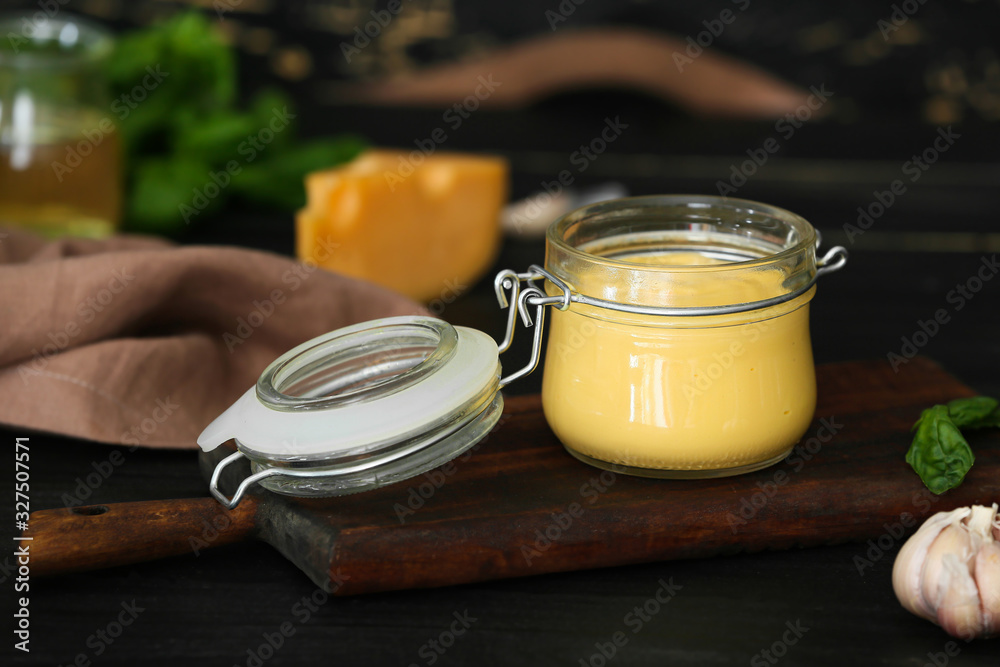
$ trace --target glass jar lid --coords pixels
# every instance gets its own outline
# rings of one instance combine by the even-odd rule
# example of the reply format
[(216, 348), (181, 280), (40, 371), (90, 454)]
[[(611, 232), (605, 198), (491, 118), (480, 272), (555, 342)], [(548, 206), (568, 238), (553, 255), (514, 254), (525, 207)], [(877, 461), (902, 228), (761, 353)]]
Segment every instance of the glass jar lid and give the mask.
[[(457, 456), (481, 439), (498, 420), (503, 404), (499, 393), (500, 369), (497, 344), (484, 333), (429, 317), (407, 316), (368, 321), (320, 336), (288, 351), (266, 368), (255, 385), (202, 431), (197, 444), (207, 452), (234, 438), (238, 452), (219, 463), (210, 488), (215, 496), (232, 508), (249, 485), (258, 481), (272, 491), (296, 495), (339, 495), (374, 488), (420, 474)], [(243, 455), (251, 461), (254, 474), (247, 478), (230, 501), (216, 489), (221, 468)]]

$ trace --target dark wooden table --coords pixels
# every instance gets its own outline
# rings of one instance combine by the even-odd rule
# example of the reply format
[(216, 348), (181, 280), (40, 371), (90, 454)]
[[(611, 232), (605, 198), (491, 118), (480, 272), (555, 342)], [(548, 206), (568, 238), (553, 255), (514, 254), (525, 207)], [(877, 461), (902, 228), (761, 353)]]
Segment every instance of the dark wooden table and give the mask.
[[(889, 582), (895, 549), (859, 575), (853, 557), (866, 554), (864, 544), (662, 563), (430, 590), (330, 599), (266, 544), (248, 543), (131, 567), (30, 582), (31, 655), (12, 650), (11, 616), (7, 615), (3, 664), (369, 665), (773, 665), (998, 665), (999, 642), (955, 643), (940, 630), (900, 609)], [(952, 319), (920, 350), (982, 393), (1000, 395), (1000, 279), (989, 282), (959, 310), (946, 296), (1000, 249), (997, 219), (1000, 166), (989, 149), (999, 137), (996, 129), (968, 127), (954, 147), (850, 246), (849, 267), (822, 280), (811, 317), (816, 362), (885, 357), (900, 348), (938, 308), (947, 308)], [(828, 244), (848, 242), (843, 226), (901, 175), (902, 163), (934, 141), (935, 128), (872, 125), (803, 127), (739, 192), (740, 196), (767, 201), (801, 213), (823, 231)], [(619, 112), (634, 128), (578, 178), (581, 185), (619, 179), (635, 193), (716, 192), (716, 182), (775, 130), (771, 124), (725, 125), (662, 117), (642, 104)], [(513, 160), (515, 196), (526, 196), (567, 165), (571, 151), (597, 133), (614, 104), (606, 102), (565, 119), (559, 103), (521, 115), (486, 112), (472, 117), (446, 148), (502, 150)], [(93, 492), (88, 502), (105, 503), (208, 495), (193, 453), (119, 449), (124, 460)], [(31, 434), (31, 508), (62, 507), (61, 497), (110, 456), (115, 447), (0, 429), (0, 436), (13, 449), (13, 438)], [(235, 209), (192, 234), (186, 242), (233, 243), (291, 253), (291, 216)], [(407, 145), (440, 123), (440, 112), (340, 109), (333, 113), (338, 127), (356, 126), (383, 145)], [(502, 319), (484, 282), (447, 307), (442, 317), (501, 335)], [(508, 242), (496, 266), (522, 269), (544, 257), (541, 242)], [(0, 583), (6, 600), (14, 596), (11, 546), (0, 557)], [(663, 580), (682, 587), (666, 605), (653, 602)], [(0, 464), (5, 497), (12, 499), (13, 457)], [(538, 391), (538, 374), (511, 387), (516, 392)], [(8, 535), (14, 536), (11, 500), (0, 511)], [(310, 122), (315, 129), (329, 127), (329, 119), (317, 110)], [(510, 352), (519, 364), (528, 351), (521, 345)]]

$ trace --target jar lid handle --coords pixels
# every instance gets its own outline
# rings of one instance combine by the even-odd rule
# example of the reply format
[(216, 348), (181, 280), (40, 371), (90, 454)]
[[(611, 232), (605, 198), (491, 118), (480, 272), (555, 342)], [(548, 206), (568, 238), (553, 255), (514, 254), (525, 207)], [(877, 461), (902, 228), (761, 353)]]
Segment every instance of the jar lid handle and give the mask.
[(848, 251), (842, 246), (834, 246), (828, 250), (824, 256), (817, 261), (817, 277), (840, 270), (847, 262), (848, 258)]

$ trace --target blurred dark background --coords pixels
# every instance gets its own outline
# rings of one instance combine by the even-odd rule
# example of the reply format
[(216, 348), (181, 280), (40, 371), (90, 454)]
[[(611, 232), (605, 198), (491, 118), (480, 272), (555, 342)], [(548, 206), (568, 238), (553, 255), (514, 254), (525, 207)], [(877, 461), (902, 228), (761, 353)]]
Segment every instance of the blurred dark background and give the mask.
[[(513, 105), (484, 105), (449, 134), (444, 150), (500, 153), (511, 161), (511, 199), (527, 198), (565, 169), (574, 169), (575, 189), (618, 181), (633, 195), (679, 193), (713, 194), (770, 139), (781, 148), (748, 174), (734, 196), (767, 202), (802, 214), (822, 232), (825, 246), (844, 244), (852, 254), (847, 269), (823, 280), (813, 311), (813, 339), (817, 363), (883, 356), (896, 351), (945, 300), (949, 291), (975, 273), (982, 259), (1000, 250), (1000, 161), (996, 160), (1000, 137), (1000, 1), (939, 2), (842, 0), (836, 3), (777, 0), (655, 1), (627, 0), (402, 0), (399, 13), (367, 37), (361, 33), (394, 5), (383, 0), (129, 0), (71, 0), (58, 8), (88, 16), (120, 32), (151, 25), (184, 9), (200, 9), (238, 54), (240, 96), (247, 100), (270, 86), (284, 89), (294, 101), (302, 138), (356, 133), (375, 146), (410, 148), (442, 126), (449, 102), (412, 96), (392, 104), (373, 104), (354, 94), (358, 85), (412, 79), (455, 63), (497, 58), (526, 42), (598, 30), (631, 29), (680, 40), (704, 39), (724, 11), (737, 17), (710, 39), (709, 51), (749, 64), (793, 88), (825, 90), (830, 100), (790, 133), (780, 115), (763, 119), (738, 111), (738, 90), (731, 93), (732, 113), (699, 113), (679, 95), (672, 97), (605, 79), (593, 85), (553, 86)], [(996, 285), (991, 283), (921, 350), (983, 393), (1000, 394), (997, 368), (1000, 346)], [(183, 243), (235, 244), (294, 255), (294, 212), (250, 205), (234, 199), (223, 211), (179, 232)], [(446, 319), (503, 337), (504, 318), (485, 279), (439, 314)], [(629, 126), (585, 171), (576, 172), (570, 156), (600, 132), (609, 117)], [(543, 240), (508, 238), (492, 271), (544, 262)], [(862, 236), (849, 233), (860, 217), (897, 178), (908, 187)], [(942, 133), (955, 138), (914, 181), (905, 166), (932, 146)], [(47, 3), (4, 1), (0, 8), (30, 16)], [(540, 372), (509, 387), (512, 394), (539, 390)], [(523, 334), (509, 353), (518, 365), (529, 353)], [(666, 64), (663, 78), (677, 74)]]
[[(725, 10), (737, 17), (711, 40), (710, 51), (742, 60), (799, 89), (814, 87), (832, 93), (828, 103), (790, 136), (771, 119), (748, 118), (744, 113), (702, 115), (681, 101), (610, 81), (542, 90), (523, 103), (503, 108), (484, 106), (448, 135), (446, 150), (500, 152), (512, 162), (512, 200), (529, 196), (570, 165), (570, 155), (599, 132), (607, 118), (617, 117), (630, 126), (573, 184), (581, 188), (616, 180), (632, 194), (679, 193), (717, 194), (720, 183), (771, 137), (781, 148), (748, 177), (735, 196), (768, 202), (800, 213), (822, 231), (826, 245), (845, 244), (853, 255), (847, 269), (823, 282), (813, 322), (817, 362), (884, 356), (942, 303), (949, 289), (975, 271), (982, 254), (1000, 250), (998, 227), (1000, 119), (1000, 3), (994, 1), (889, 3), (849, 0), (833, 3), (774, 0), (687, 2), (587, 0), (583, 2), (403, 0), (399, 13), (366, 42), (359, 32), (390, 4), (357, 0), (205, 0), (183, 3), (148, 0), (74, 0), (65, 7), (121, 30), (147, 25), (187, 7), (200, 8), (237, 50), (243, 97), (273, 85), (285, 89), (297, 104), (301, 133), (305, 138), (353, 131), (377, 146), (410, 147), (440, 126), (447, 103), (422, 100), (373, 105), (356, 100), (345, 85), (408, 78), (450, 63), (493, 57), (526, 41), (596, 29), (631, 28), (685, 40), (699, 38)], [(982, 390), (996, 389), (996, 298), (987, 294), (956, 315), (965, 325), (947, 327), (924, 351)], [(180, 239), (185, 242), (238, 244), (294, 254), (293, 214), (235, 203), (220, 215), (202, 220)], [(501, 338), (503, 321), (485, 280), (441, 314), (449, 321), (481, 327)], [(850, 236), (847, 229), (893, 180), (903, 178), (908, 188), (862, 236)], [(543, 241), (508, 239), (495, 266), (522, 269), (543, 259)], [(912, 183), (902, 169), (949, 128), (957, 139)], [(538, 373), (511, 390), (538, 390)], [(11, 8), (32, 8), (38, 3), (4, 3)]]
[[(342, 48), (389, 3), (341, 0), (201, 0), (185, 3), (138, 0), (72, 0), (64, 7), (122, 30), (149, 24), (182, 8), (199, 7), (238, 51), (242, 96), (278, 85), (295, 99), (304, 138), (354, 131), (374, 145), (409, 148), (439, 127), (448, 104), (419, 101), (372, 105), (352, 96), (350, 85), (406, 78), (470, 58), (491, 58), (526, 41), (598, 29), (640, 29), (687, 42), (728, 9), (739, 17), (711, 40), (711, 51), (752, 65), (793, 87), (832, 91), (829, 103), (789, 137), (777, 129), (778, 118), (699, 113), (675, 98), (609, 82), (544, 90), (520, 104), (478, 110), (449, 135), (446, 150), (500, 153), (511, 161), (511, 198), (528, 197), (570, 165), (571, 154), (598, 134), (609, 116), (630, 126), (573, 183), (579, 189), (615, 180), (632, 194), (711, 193), (768, 140), (776, 137), (781, 147), (739, 185), (736, 196), (767, 202), (802, 214), (822, 232), (825, 246), (844, 244), (852, 254), (846, 269), (822, 279), (811, 312), (816, 362), (887, 358), (946, 302), (947, 294), (1000, 250), (1000, 36), (1000, 1), (839, 0), (642, 1), (634, 0), (402, 0), (402, 12), (348, 60)], [(864, 547), (848, 546), (668, 564), (698, 606), (670, 620), (681, 640), (657, 630), (635, 643), (629, 664), (735, 664), (746, 660), (768, 636), (764, 621), (810, 614), (822, 619), (811, 663), (791, 656), (786, 664), (921, 664), (944, 645), (945, 636), (919, 621), (901, 635), (896, 605), (887, 586), (892, 559), (887, 557), (866, 577), (857, 576), (851, 558)], [(398, 664), (469, 597), (494, 610), (475, 640), (449, 654), (447, 664), (501, 664), (503, 655), (522, 664), (550, 664), (609, 635), (609, 613), (643, 601), (665, 568), (659, 564), (338, 601), (271, 664), (304, 664), (347, 657), (356, 664)], [(79, 575), (39, 589), (38, 636), (63, 638), (47, 655), (64, 657), (83, 646), (92, 609), (115, 609), (122, 594), (156, 602), (177, 627), (146, 627), (115, 648), (119, 655), (157, 655), (243, 664), (245, 646), (274, 628), (297, 598), (313, 591), (304, 577), (268, 546), (251, 546), (98, 575)], [(999, 281), (991, 281), (920, 350), (981, 393), (1000, 396)], [(182, 233), (180, 242), (240, 245), (294, 254), (294, 213), (234, 202)], [(205, 494), (191, 453), (140, 450), (94, 503)], [(59, 506), (59, 496), (107, 447), (52, 439), (60, 456), (37, 457), (38, 507)], [(502, 338), (504, 318), (485, 279), (439, 314)], [(507, 238), (494, 267), (521, 270), (544, 260), (543, 240)], [(862, 236), (848, 234), (860, 216), (898, 178), (908, 187)], [(942, 132), (957, 138), (917, 180), (910, 181), (904, 166), (933, 145)], [(958, 664), (995, 664), (983, 644), (963, 648)], [(516, 369), (527, 356), (527, 336), (520, 335), (504, 364)], [(511, 385), (511, 393), (538, 391), (541, 372)], [(2, 2), (3, 9), (38, 9), (39, 2)]]
[[(356, 31), (390, 4), (384, 0), (200, 0), (189, 2), (150, 0), (73, 0), (65, 8), (94, 17), (118, 29), (147, 25), (182, 8), (195, 7), (219, 18), (221, 28), (240, 52), (244, 92), (268, 82), (281, 82), (306, 108), (322, 108), (344, 102), (330, 92), (330, 83), (346, 79), (365, 79), (404, 74), (424, 66), (482, 54), (525, 39), (559, 31), (601, 27), (637, 27), (685, 38), (697, 35), (726, 8), (739, 16), (712, 40), (711, 48), (751, 62), (802, 88), (825, 83), (839, 98), (831, 122), (947, 123), (1000, 120), (1000, 61), (996, 29), (1000, 16), (1000, 4), (986, 0), (939, 2), (877, 2), (850, 0), (835, 3), (774, 0), (696, 2), (686, 1), (599, 0), (571, 1), (403, 0), (398, 22), (393, 20), (357, 54), (347, 58), (339, 46), (356, 38)], [(4, 2), (6, 8), (31, 8), (38, 2)], [(660, 108), (660, 115), (673, 116), (670, 108)], [(326, 113), (327, 122), (336, 122), (338, 115)]]
[[(73, 0), (65, 9), (89, 15), (119, 30), (147, 25), (182, 8), (199, 7), (217, 24), (239, 53), (240, 91), (247, 98), (266, 86), (280, 86), (292, 95), (301, 114), (303, 133), (320, 135), (346, 131), (360, 133), (374, 145), (408, 147), (440, 125), (443, 105), (374, 106), (356, 103), (342, 88), (344, 82), (404, 77), (435, 65), (491, 54), (529, 38), (602, 27), (640, 28), (684, 40), (698, 36), (725, 9), (738, 17), (712, 40), (710, 50), (744, 60), (806, 91), (813, 86), (833, 93), (828, 105), (786, 141), (775, 130), (775, 121), (704, 117), (660, 96), (615, 85), (543, 91), (519, 109), (480, 109), (448, 138), (448, 150), (486, 150), (509, 155), (515, 176), (512, 197), (524, 197), (565, 166), (570, 153), (599, 130), (604, 117), (618, 115), (631, 126), (580, 178), (580, 186), (613, 178), (626, 183), (633, 194), (714, 190), (718, 180), (728, 178), (733, 161), (772, 136), (779, 137), (782, 149), (741, 187), (738, 196), (765, 200), (801, 212), (821, 227), (838, 227), (899, 173), (902, 164), (935, 140), (935, 127), (955, 124), (962, 137), (873, 231), (917, 230), (931, 213), (945, 215), (950, 229), (976, 229), (993, 214), (980, 205), (999, 182), (994, 157), (1000, 108), (1000, 3), (988, 1), (924, 3), (752, 1), (703, 3), (588, 0), (581, 2), (403, 0), (402, 11), (357, 53), (347, 57), (342, 50), (387, 2), (355, 0), (205, 0), (183, 3), (152, 0)], [(4, 8), (31, 8), (38, 3), (6, 2)]]

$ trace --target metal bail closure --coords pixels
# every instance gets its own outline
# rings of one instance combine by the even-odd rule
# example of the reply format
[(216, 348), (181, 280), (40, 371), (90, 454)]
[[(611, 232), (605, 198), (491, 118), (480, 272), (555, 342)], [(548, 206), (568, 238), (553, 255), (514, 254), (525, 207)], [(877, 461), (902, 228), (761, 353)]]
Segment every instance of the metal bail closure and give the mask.
[[(824, 256), (817, 261), (817, 277), (837, 271), (847, 264), (848, 256), (848, 251), (842, 246), (834, 246), (828, 250)], [(820, 248), (817, 242), (817, 250)]]
[[(536, 369), (540, 359), (542, 338), (544, 327), (544, 308), (549, 305), (557, 305), (561, 311), (570, 307), (572, 293), (568, 285), (538, 265), (530, 265), (528, 272), (519, 274), (508, 269), (498, 273), (494, 281), (495, 292), (501, 308), (509, 308), (506, 332), (504, 338), (498, 347), (501, 353), (509, 349), (513, 339), (516, 325), (516, 314), (520, 313), (523, 325), (527, 328), (535, 327), (532, 350), (528, 364), (500, 380), (501, 388), (531, 373)], [(532, 281), (545, 278), (561, 289), (564, 294), (556, 297), (549, 297)], [(524, 292), (520, 292), (520, 284), (524, 280), (529, 286)], [(535, 319), (532, 320), (529, 309), (533, 305), (536, 309)]]
[[(812, 278), (794, 290), (778, 296), (753, 302), (701, 307), (666, 307), (633, 305), (593, 297), (572, 291), (571, 287), (550, 272), (537, 265), (531, 265), (527, 272), (518, 274), (510, 270), (501, 271), (495, 278), (495, 291), (501, 308), (507, 308), (509, 303), (516, 302), (526, 327), (531, 327), (532, 323), (526, 311), (526, 306), (535, 306), (538, 310), (537, 320), (542, 321), (544, 306), (555, 306), (564, 311), (573, 303), (620, 312), (644, 315), (676, 317), (695, 317), (730, 314), (761, 309), (791, 301), (805, 293), (815, 285), (819, 277), (837, 271), (847, 264), (848, 252), (843, 246), (834, 246), (824, 256), (816, 261), (816, 271)], [(537, 365), (541, 338), (540, 331), (536, 330), (531, 362), (521, 371), (501, 380), (501, 386), (530, 373)], [(514, 308), (510, 307), (506, 335), (500, 347), (501, 353), (510, 347), (516, 322)], [(533, 282), (542, 279), (548, 281), (562, 293), (550, 297)], [(530, 286), (524, 293), (520, 293), (520, 282), (525, 282)], [(817, 231), (816, 250), (819, 250), (820, 239)]]
[[(498, 421), (503, 408), (497, 345), (487, 334), (429, 317), (411, 316), (373, 320), (325, 334), (288, 351), (264, 370), (257, 383), (206, 428), (197, 442), (207, 452), (233, 438), (237, 451), (218, 462), (209, 485), (212, 495), (229, 508), (235, 507), (249, 488), (258, 483), (272, 492), (297, 496), (339, 496), (377, 488), (421, 474), (454, 458), (483, 438)], [(243, 457), (249, 459), (251, 472), (228, 499), (218, 487), (223, 469)]]
[[(494, 281), (495, 293), (500, 307), (509, 309), (505, 337), (498, 347), (501, 353), (510, 348), (516, 328), (516, 316), (519, 311), (524, 326), (528, 328), (534, 327), (532, 352), (528, 363), (521, 369), (500, 379), (500, 388), (531, 373), (536, 369), (540, 359), (545, 306), (554, 306), (565, 312), (574, 303), (623, 312), (648, 315), (660, 315), (674, 317), (718, 315), (760, 309), (793, 300), (810, 289), (820, 276), (838, 271), (848, 262), (848, 252), (843, 246), (834, 246), (816, 262), (817, 269), (813, 278), (804, 285), (787, 294), (760, 301), (722, 306), (673, 308), (636, 306), (598, 299), (574, 292), (569, 285), (539, 265), (531, 265), (526, 273), (517, 273), (507, 268), (498, 273)], [(557, 288), (562, 294), (549, 296), (535, 284), (535, 280), (546, 280)], [(821, 238), (817, 229), (815, 249), (819, 250)], [(535, 306), (536, 313), (534, 323), (528, 310)], [(521, 292), (522, 281), (529, 286)]]

